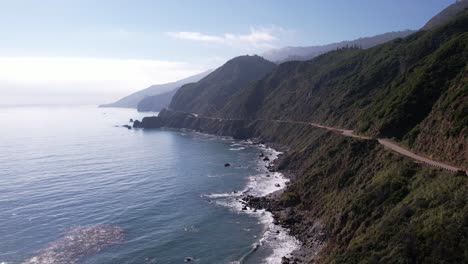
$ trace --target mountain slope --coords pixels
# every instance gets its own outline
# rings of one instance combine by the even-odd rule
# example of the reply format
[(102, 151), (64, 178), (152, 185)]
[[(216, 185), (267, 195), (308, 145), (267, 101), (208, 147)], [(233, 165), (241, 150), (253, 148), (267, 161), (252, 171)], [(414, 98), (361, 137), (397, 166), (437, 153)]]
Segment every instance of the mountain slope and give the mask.
[[(394, 138), (428, 156), (433, 156), (457, 165), (468, 167), (468, 155), (466, 137), (468, 133), (467, 106), (468, 17), (468, 11), (464, 11), (458, 18), (443, 26), (427, 31), (418, 32), (404, 39), (397, 40), (366, 50), (349, 48), (331, 52), (306, 62), (289, 62), (281, 64), (277, 69), (263, 79), (248, 87), (242, 87), (225, 105), (218, 116), (247, 119), (278, 119), (315, 122), (332, 126), (358, 130), (361, 133), (372, 136)], [(447, 142), (453, 143), (455, 147), (448, 147)]]
[(321, 46), (299, 47), (288, 47), (272, 50), (265, 53), (261, 56), (271, 61), (279, 62), (292, 61), (294, 60), (299, 61), (309, 60), (327, 52), (341, 48), (347, 47), (351, 47), (356, 46), (365, 49), (370, 48), (383, 43), (399, 38), (403, 38), (415, 32), (411, 30), (404, 30), (406, 31), (391, 32), (370, 37), (359, 38), (359, 39), (348, 41), (344, 41)]
[(252, 82), (262, 78), (276, 67), (277, 65), (258, 56), (240, 56), (229, 61), (219, 68), (198, 82), (182, 86), (173, 97), (170, 106), (171, 109), (182, 111), (214, 115), (224, 106), (226, 100), (232, 96), (236, 91), (248, 85)]
[(457, 2), (451, 5), (445, 9), (435, 16), (423, 26), (422, 30), (428, 30), (435, 27), (445, 23), (449, 21), (459, 13), (465, 9), (468, 8), (468, 1), (466, 0), (458, 0)]
[(167, 92), (178, 88), (185, 84), (189, 83), (196, 82), (203, 78), (211, 72), (207, 71), (199, 74), (182, 79), (178, 81), (165, 84), (153, 85), (147, 88), (124, 97), (113, 103), (100, 105), (100, 107), (109, 107), (130, 108), (136, 108), (139, 102), (146, 97), (155, 95)]
[(158, 112), (162, 110), (163, 109), (168, 107), (173, 97), (179, 89), (180, 87), (170, 91), (152, 96), (150, 96), (146, 97), (139, 102), (137, 106), (137, 110), (140, 112)]
[[(309, 121), (336, 127), (355, 129), (360, 133), (373, 136), (394, 138), (417, 152), (467, 168), (468, 102), (468, 9), (446, 24), (368, 49), (346, 48), (334, 51), (305, 62), (287, 62), (280, 65), (260, 80), (231, 89), (232, 95), (220, 98), (221, 110), (204, 111), (202, 98), (197, 98), (188, 112), (163, 110), (158, 117), (146, 117), (140, 124), (146, 128), (168, 127), (193, 129), (201, 132), (246, 139), (285, 148), (285, 154), (270, 167), (270, 171), (281, 171), (293, 176), (283, 193), (264, 198), (244, 197), (250, 208), (264, 209), (273, 212), (276, 222), (288, 228), (303, 244), (300, 252), (289, 259), (283, 258), (283, 263), (466, 263), (468, 259), (467, 219), (468, 211), (466, 200), (468, 180), (464, 172), (450, 172), (420, 164), (412, 159), (385, 148), (377, 140), (347, 137), (337, 132), (311, 126)], [(178, 98), (174, 98), (171, 104), (178, 104)], [(210, 96), (211, 100), (218, 100), (215, 94)]]

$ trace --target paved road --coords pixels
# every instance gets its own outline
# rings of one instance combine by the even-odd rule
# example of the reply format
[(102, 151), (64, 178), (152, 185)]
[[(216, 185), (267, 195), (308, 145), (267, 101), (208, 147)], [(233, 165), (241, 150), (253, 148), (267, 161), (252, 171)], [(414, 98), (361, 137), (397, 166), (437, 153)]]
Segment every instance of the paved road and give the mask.
[[(440, 162), (418, 155), (410, 151), (387, 139), (375, 138), (382, 145), (386, 148), (405, 156), (409, 157), (420, 162), (436, 167), (440, 168), (454, 172), (461, 171), (465, 171), (466, 175), (468, 175), (468, 170), (466, 170), (459, 168)], [(345, 136), (366, 140), (375, 139), (373, 138), (354, 134), (353, 130), (349, 130), (338, 128), (326, 126), (320, 124), (308, 122), (293, 121), (281, 120), (269, 120), (274, 122), (283, 123), (303, 124), (310, 125), (316, 127), (338, 132)], [(181, 113), (190, 114), (195, 117), (216, 120), (220, 121), (223, 120), (228, 120), (233, 121), (242, 119), (226, 119), (210, 117), (199, 116), (198, 114), (184, 112), (175, 110), (167, 109), (167, 110)], [(251, 120), (254, 121), (269, 121), (265, 120), (257, 119), (259, 120)]]

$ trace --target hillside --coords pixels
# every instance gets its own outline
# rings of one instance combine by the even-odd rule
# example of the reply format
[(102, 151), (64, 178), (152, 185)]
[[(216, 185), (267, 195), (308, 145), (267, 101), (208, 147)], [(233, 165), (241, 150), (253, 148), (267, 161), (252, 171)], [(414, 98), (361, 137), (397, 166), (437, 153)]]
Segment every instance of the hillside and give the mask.
[(276, 68), (276, 64), (268, 61), (258, 56), (240, 56), (229, 61), (196, 83), (188, 84), (181, 87), (174, 96), (169, 107), (175, 110), (190, 112), (194, 112), (202, 114), (216, 114), (224, 105), (226, 101), (238, 90), (248, 85), (252, 82), (262, 78)]
[[(164, 93), (172, 91), (181, 87), (182, 85), (198, 81), (210, 73), (210, 70), (199, 74), (182, 79), (178, 81), (164, 84), (154, 85), (147, 88), (124, 97), (113, 103), (100, 105), (99, 107), (108, 107), (129, 108), (136, 108), (139, 102), (146, 97)], [(170, 102), (170, 100), (166, 102)]]
[(457, 2), (451, 5), (445, 9), (435, 16), (423, 26), (422, 30), (428, 30), (445, 23), (452, 19), (455, 16), (466, 8), (468, 8), (468, 1), (466, 0), (457, 0)]
[(162, 110), (163, 109), (168, 107), (173, 97), (179, 89), (180, 87), (170, 91), (153, 96), (149, 96), (144, 98), (139, 102), (137, 106), (137, 110), (140, 112), (158, 112)]
[(468, 178), (464, 175), (447, 172), (416, 163), (410, 159), (385, 149), (374, 140), (359, 140), (305, 124), (282, 123), (269, 120), (234, 120), (205, 118), (164, 109), (160, 117), (147, 117), (143, 122), (154, 127), (166, 126), (176, 128), (188, 128), (207, 133), (240, 138), (252, 138), (288, 150), (270, 171), (281, 171), (293, 177), (292, 182), (281, 196), (264, 198), (244, 197), (252, 208), (265, 208), (274, 213), (277, 223), (289, 228), (292, 234), (303, 242), (303, 250), (293, 256), (301, 261), (284, 263), (464, 263), (468, 258), (464, 249), (468, 246), (466, 226)]
[[(204, 97), (192, 98), (190, 107), (182, 108), (190, 97), (174, 97), (171, 105), (180, 105), (179, 111), (163, 110), (158, 117), (146, 117), (140, 122), (135, 122), (135, 127), (154, 128), (162, 127), (187, 128), (207, 133), (263, 142), (286, 152), (269, 170), (284, 172), (293, 179), (282, 194), (265, 198), (243, 197), (251, 208), (265, 208), (273, 213), (277, 223), (287, 227), (303, 244), (302, 250), (293, 256), (294, 260), (283, 259), (283, 263), (466, 263), (468, 245), (466, 224), (468, 179), (463, 172), (450, 172), (431, 167), (387, 149), (376, 140), (354, 138), (311, 125), (311, 122), (354, 130), (358, 133), (370, 136), (391, 138), (419, 153), (466, 169), (468, 165), (467, 137), (468, 129), (468, 9), (448, 23), (365, 50), (354, 48), (345, 48), (324, 54), (307, 62), (287, 62), (276, 67), (262, 79), (233, 88), (219, 98), (216, 89), (210, 90), (209, 101)], [(233, 67), (223, 69), (225, 77)], [(204, 108), (207, 102), (217, 107)]]
[(272, 50), (265, 52), (262, 56), (267, 59), (271, 61), (280, 62), (278, 63), (289, 61), (302, 61), (309, 60), (327, 52), (341, 48), (347, 47), (351, 47), (356, 46), (365, 49), (370, 48), (383, 43), (399, 38), (403, 38), (415, 32), (411, 30), (404, 30), (406, 31), (391, 32), (370, 37), (359, 38), (359, 39), (349, 41), (345, 41), (319, 46), (297, 47), (288, 47), (277, 49)]
[(429, 31), (422, 32), (366, 50), (348, 48), (328, 53), (306, 62), (289, 62), (281, 64), (277, 69), (263, 79), (250, 86), (242, 87), (226, 104), (219, 115), (230, 118), (253, 119), (276, 119), (315, 122), (331, 126), (353, 129), (365, 135), (389, 138), (393, 138), (422, 153), (458, 165), (468, 168), (468, 155), (466, 137), (468, 133), (467, 117), (468, 101), (467, 71), (468, 51), (468, 10), (448, 24)]

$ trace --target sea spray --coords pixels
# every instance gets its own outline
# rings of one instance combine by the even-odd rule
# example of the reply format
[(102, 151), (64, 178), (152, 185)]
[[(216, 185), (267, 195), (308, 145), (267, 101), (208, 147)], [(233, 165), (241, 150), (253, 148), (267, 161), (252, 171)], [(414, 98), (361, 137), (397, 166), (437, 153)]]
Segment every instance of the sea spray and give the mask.
[[(264, 226), (264, 231), (257, 243), (253, 244), (251, 250), (245, 253), (237, 263), (245, 263), (261, 248), (268, 248), (272, 251), (262, 262), (266, 264), (280, 264), (283, 256), (289, 256), (295, 250), (299, 249), (301, 245), (299, 241), (288, 234), (288, 230), (278, 225), (274, 225), (273, 214), (263, 209), (259, 210), (247, 207), (241, 198), (247, 195), (262, 197), (281, 190), (286, 186), (289, 181), (281, 172), (271, 172), (266, 169), (281, 153), (262, 144), (258, 146), (264, 156), (269, 158), (266, 160), (260, 159), (258, 163), (258, 168), (259, 174), (255, 175), (249, 176), (246, 186), (243, 190), (234, 192), (204, 195), (206, 197), (214, 200), (216, 204), (227, 207), (238, 213), (244, 213), (258, 218), (260, 223)], [(251, 144), (249, 141), (243, 144)], [(240, 143), (234, 143), (238, 146)]]

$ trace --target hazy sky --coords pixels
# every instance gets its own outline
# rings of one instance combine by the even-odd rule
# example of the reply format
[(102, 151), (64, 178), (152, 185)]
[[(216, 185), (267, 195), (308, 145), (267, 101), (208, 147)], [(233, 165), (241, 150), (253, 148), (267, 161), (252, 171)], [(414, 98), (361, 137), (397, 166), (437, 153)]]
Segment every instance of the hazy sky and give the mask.
[(77, 104), (86, 103), (98, 104), (108, 102), (152, 84), (170, 82), (218, 66), (227, 60), (238, 55), (261, 53), (269, 49), (284, 46), (299, 46), (323, 44), (406, 29), (418, 29), (430, 18), (444, 8), (455, 1), (451, 0), (284, 0), (215, 0), (160, 0), (29, 0), (0, 0), (0, 31), (2, 35), (0, 42), (0, 104), (71, 103)]

